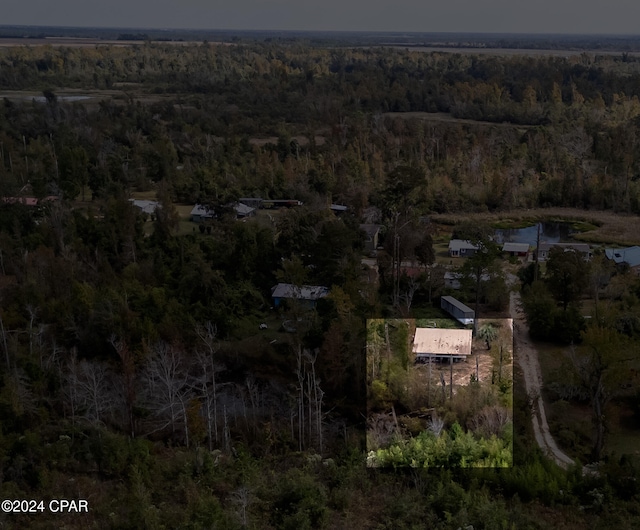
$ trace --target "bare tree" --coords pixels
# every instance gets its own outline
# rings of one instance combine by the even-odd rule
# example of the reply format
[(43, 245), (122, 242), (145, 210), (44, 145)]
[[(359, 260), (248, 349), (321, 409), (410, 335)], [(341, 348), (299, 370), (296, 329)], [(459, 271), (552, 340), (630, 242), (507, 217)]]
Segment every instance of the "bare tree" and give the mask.
[(232, 494), (231, 499), (232, 503), (238, 507), (238, 514), (240, 518), (243, 527), (247, 527), (248, 523), (248, 516), (247, 511), (249, 507), (253, 502), (253, 497), (248, 487), (242, 486), (236, 490)]
[(102, 424), (104, 417), (113, 407), (112, 381), (104, 365), (98, 363), (85, 360), (78, 361), (75, 349), (65, 368), (65, 385), (67, 401), (71, 411), (71, 417), (74, 425), (76, 418), (81, 418), (93, 425), (98, 425)]
[(218, 350), (217, 339), (217, 328), (210, 321), (205, 324), (196, 328), (196, 333), (205, 347), (205, 351), (198, 351), (197, 356), (197, 363), (200, 370), (196, 385), (198, 391), (204, 402), (203, 412), (206, 416), (208, 440), (209, 440), (209, 449), (213, 451), (213, 440), (218, 444), (219, 439), (217, 409), (217, 393), (215, 356)]
[(420, 283), (412, 276), (410, 276), (408, 282), (407, 288), (405, 292), (401, 296), (401, 298), (404, 303), (406, 307), (407, 314), (409, 313), (415, 293), (417, 292), (420, 287)]
[(177, 349), (165, 343), (159, 343), (154, 347), (154, 351), (144, 366), (143, 378), (145, 385), (143, 399), (143, 403), (152, 413), (152, 429), (149, 434), (171, 427), (171, 432), (175, 433), (177, 426), (181, 422), (185, 437), (185, 443), (189, 447), (189, 427), (187, 419), (188, 404), (193, 395), (191, 388), (188, 384), (188, 373), (184, 368), (180, 354)]
[(444, 420), (438, 417), (432, 417), (429, 421), (427, 426), (428, 430), (434, 434), (439, 437), (444, 427)]
[(299, 449), (303, 450), (307, 440), (311, 443), (315, 443), (321, 453), (323, 449), (323, 442), (322, 421), (323, 417), (322, 408), (324, 393), (320, 387), (320, 380), (316, 378), (315, 366), (318, 351), (313, 352), (305, 350), (298, 346), (296, 375), (298, 380), (297, 390), (298, 394), (298, 427)]

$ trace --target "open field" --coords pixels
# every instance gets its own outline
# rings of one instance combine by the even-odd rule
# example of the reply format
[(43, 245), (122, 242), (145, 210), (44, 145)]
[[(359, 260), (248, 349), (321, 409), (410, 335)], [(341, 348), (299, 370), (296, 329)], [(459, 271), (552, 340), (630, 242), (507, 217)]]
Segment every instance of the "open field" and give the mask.
[(640, 217), (635, 215), (619, 214), (608, 211), (600, 211), (553, 207), (490, 213), (450, 214), (438, 214), (431, 216), (432, 221), (445, 224), (454, 224), (469, 219), (480, 220), (493, 223), (503, 220), (526, 220), (533, 223), (540, 221), (579, 221), (589, 223), (596, 227), (590, 231), (573, 235), (574, 239), (590, 243), (627, 246), (640, 244)]
[[(390, 48), (425, 53), (452, 53), (465, 54), (488, 55), (515, 56), (515, 55), (538, 56), (550, 56), (567, 58), (571, 56), (578, 56), (584, 54), (591, 56), (602, 55), (622, 55), (623, 51), (611, 51), (591, 50), (577, 49), (573, 50), (569, 49), (539, 49), (517, 48), (499, 48), (465, 47), (411, 46), (394, 44), (386, 47)], [(624, 52), (630, 55), (639, 56), (640, 52)]]
[(506, 122), (498, 123), (500, 122), (483, 121), (470, 119), (458, 118), (453, 117), (451, 114), (442, 112), (416, 112), (386, 112), (382, 114), (383, 117), (392, 119), (396, 118), (407, 119), (407, 120), (414, 119), (429, 121), (434, 121), (450, 123), (504, 127), (515, 127), (524, 131), (534, 126), (529, 125), (515, 124)]
[[(39, 46), (70, 47), (78, 48), (83, 47), (108, 46), (124, 47), (127, 46), (144, 45), (147, 41), (141, 40), (107, 40), (92, 38), (52, 37), (44, 38), (0, 38), (0, 47), (5, 47), (28, 46), (32, 47)], [(201, 41), (166, 41), (148, 41), (156, 44), (186, 45), (201, 44)]]

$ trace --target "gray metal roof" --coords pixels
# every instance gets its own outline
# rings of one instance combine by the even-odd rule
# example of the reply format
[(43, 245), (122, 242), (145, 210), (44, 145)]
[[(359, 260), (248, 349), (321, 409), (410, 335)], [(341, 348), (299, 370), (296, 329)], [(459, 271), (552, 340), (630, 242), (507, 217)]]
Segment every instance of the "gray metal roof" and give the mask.
[(459, 251), (463, 249), (473, 250), (477, 250), (479, 248), (466, 240), (452, 239), (449, 243), (449, 247), (448, 247), (450, 251)]
[(235, 210), (237, 215), (241, 216), (245, 216), (249, 215), (255, 211), (255, 208), (253, 208), (242, 203), (237, 203), (234, 207)]
[(206, 207), (202, 205), (198, 204), (196, 204), (193, 208), (190, 213), (191, 216), (212, 217), (214, 216), (214, 212)]
[(452, 305), (456, 308), (465, 313), (470, 313), (468, 312), (474, 313), (473, 309), (470, 308), (464, 304), (453, 297), (449, 296), (444, 296), (440, 298)]
[(566, 250), (571, 249), (584, 253), (590, 253), (590, 245), (583, 243), (553, 243), (541, 242), (538, 250), (545, 251), (549, 251), (551, 248), (556, 247), (562, 248)]
[(306, 300), (315, 300), (327, 296), (329, 293), (329, 288), (322, 286), (296, 286), (292, 284), (280, 283), (272, 288), (272, 297), (277, 298), (299, 299)]
[(157, 201), (148, 200), (128, 199), (133, 205), (141, 210), (145, 213), (149, 214), (153, 214), (155, 212), (156, 208), (161, 207)]
[(525, 243), (505, 242), (502, 250), (506, 252), (529, 252), (529, 244)]
[(640, 265), (640, 245), (631, 247), (616, 249), (609, 248), (605, 250), (605, 255), (608, 259), (613, 260), (617, 264), (627, 263), (629, 266), (634, 267)]

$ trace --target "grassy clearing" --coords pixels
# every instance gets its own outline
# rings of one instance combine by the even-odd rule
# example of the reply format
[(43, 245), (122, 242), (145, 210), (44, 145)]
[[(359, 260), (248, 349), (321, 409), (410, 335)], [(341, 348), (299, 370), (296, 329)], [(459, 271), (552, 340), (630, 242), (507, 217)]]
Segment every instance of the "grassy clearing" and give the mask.
[(130, 198), (138, 200), (157, 200), (157, 194), (156, 190), (149, 190), (145, 191), (132, 191), (130, 194)]
[(501, 219), (501, 220), (491, 223), (492, 228), (497, 229), (520, 229), (529, 227), (534, 225), (535, 222), (527, 220)]

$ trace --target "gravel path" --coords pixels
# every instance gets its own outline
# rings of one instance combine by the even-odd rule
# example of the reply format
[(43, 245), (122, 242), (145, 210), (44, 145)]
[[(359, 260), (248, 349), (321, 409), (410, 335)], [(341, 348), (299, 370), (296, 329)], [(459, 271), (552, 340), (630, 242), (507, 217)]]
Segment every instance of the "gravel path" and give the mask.
[(538, 357), (538, 353), (529, 340), (527, 324), (520, 306), (520, 293), (512, 292), (510, 300), (510, 312), (513, 319), (514, 331), (514, 341), (515, 355), (524, 375), (525, 386), (531, 408), (535, 440), (542, 450), (560, 466), (565, 469), (573, 463), (572, 459), (560, 450), (550, 433), (541, 392), (543, 382)]

